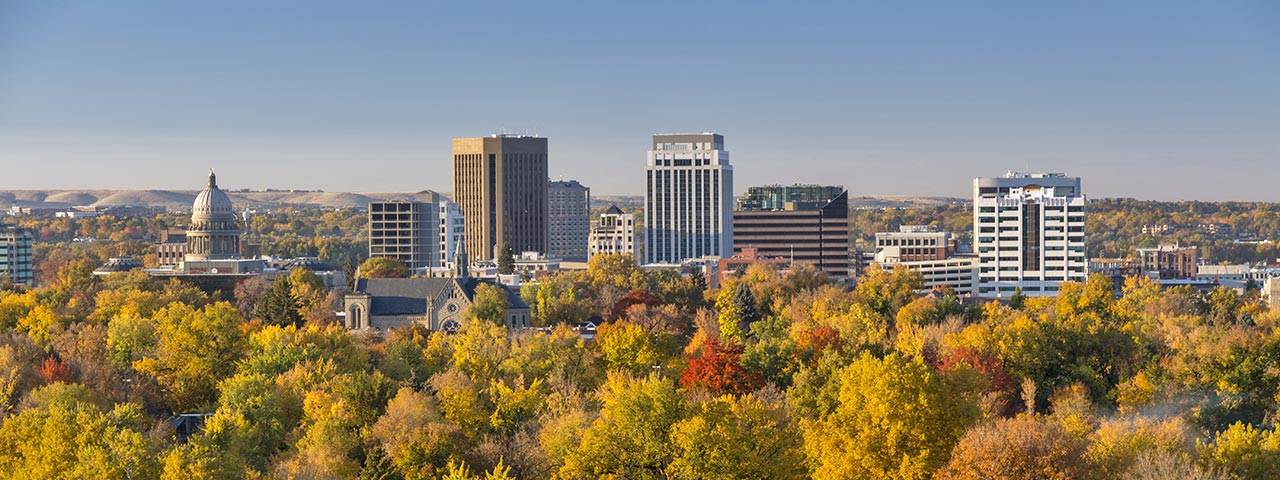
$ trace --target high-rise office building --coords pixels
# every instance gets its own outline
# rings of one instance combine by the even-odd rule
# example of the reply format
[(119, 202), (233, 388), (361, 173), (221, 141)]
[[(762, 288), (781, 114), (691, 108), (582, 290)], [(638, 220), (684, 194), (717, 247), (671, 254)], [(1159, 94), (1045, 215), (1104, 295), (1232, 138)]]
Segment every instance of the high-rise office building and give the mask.
[(0, 223), (0, 281), (7, 280), (14, 284), (30, 287), (34, 286), (34, 277), (32, 251), (33, 236), (31, 231), (17, 226)]
[(586, 261), (588, 257), (588, 239), (591, 230), (590, 213), (590, 189), (575, 180), (567, 181), (549, 181), (548, 188), (549, 235), (549, 255), (569, 261)]
[(687, 259), (731, 255), (733, 244), (733, 171), (722, 135), (711, 133), (696, 134), (661, 134), (652, 136), (652, 148), (648, 153), (646, 172), (645, 229), (645, 263), (679, 263)]
[(453, 170), (454, 200), (459, 204), (465, 219), (466, 250), (471, 259), (496, 259), (496, 250), (508, 243), (515, 252), (531, 251), (548, 252), (548, 143), (546, 138), (496, 134), (486, 137), (453, 139)]
[(1084, 240), (1086, 197), (1082, 194), (1080, 177), (1067, 177), (1060, 173), (1040, 173), (1034, 174), (1011, 172), (1000, 178), (975, 178), (974, 183), (974, 242), (979, 271), (978, 297), (1009, 297), (1019, 290), (1026, 296), (1054, 296), (1063, 281), (1085, 281), (1089, 272)]
[(733, 252), (742, 252), (749, 248), (755, 249), (758, 256), (787, 258), (792, 264), (807, 264), (834, 277), (847, 278), (850, 274), (849, 212), (846, 190), (839, 186), (797, 185), (789, 186), (770, 185), (750, 188), (739, 201), (733, 215)]
[(443, 195), (430, 191), (418, 193), (413, 200), (398, 200), (371, 202), (368, 207), (369, 239), (369, 257), (393, 258), (402, 262), (411, 269), (446, 267), (453, 261), (457, 250), (457, 244), (463, 233), (463, 218), (459, 207)]
[(634, 256), (635, 250), (635, 215), (623, 213), (616, 205), (610, 207), (603, 212), (598, 221), (591, 229), (589, 243), (589, 256), (593, 257), (600, 254), (630, 254)]

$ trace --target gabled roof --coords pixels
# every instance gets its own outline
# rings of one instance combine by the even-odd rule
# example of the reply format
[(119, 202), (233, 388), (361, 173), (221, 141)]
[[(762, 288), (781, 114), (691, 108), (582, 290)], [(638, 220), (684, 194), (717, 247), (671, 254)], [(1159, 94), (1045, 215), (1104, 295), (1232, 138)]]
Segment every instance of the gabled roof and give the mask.
[(449, 278), (418, 278), (396, 279), (392, 278), (358, 279), (354, 291), (371, 295), (369, 315), (421, 315), (427, 313), (427, 299), (435, 298), (448, 289), (452, 289), (455, 285), (460, 286), (469, 302), (474, 299), (476, 289), (481, 282), (502, 287), (508, 294), (509, 309), (525, 309), (529, 308), (517, 293), (499, 284), (486, 280), (467, 277), (459, 279)]
[(611, 205), (602, 213), (607, 214), (623, 214), (623, 211), (620, 209), (615, 205)]

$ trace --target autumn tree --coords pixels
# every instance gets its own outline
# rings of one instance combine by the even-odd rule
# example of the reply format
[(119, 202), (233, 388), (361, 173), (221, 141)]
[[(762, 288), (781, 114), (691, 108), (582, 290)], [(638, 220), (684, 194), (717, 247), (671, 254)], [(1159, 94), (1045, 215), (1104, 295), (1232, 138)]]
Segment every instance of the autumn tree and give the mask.
[(504, 316), (510, 306), (509, 293), (504, 287), (481, 282), (476, 287), (472, 303), (464, 312), (464, 316), (469, 320), (479, 320), (495, 324), (502, 325), (506, 324)]
[(372, 257), (362, 263), (359, 267), (360, 276), (364, 278), (408, 278), (411, 274), (407, 266), (402, 262), (396, 259), (384, 257)]
[(803, 449), (803, 442), (798, 426), (788, 418), (784, 407), (769, 404), (750, 394), (739, 397), (725, 396), (694, 407), (689, 417), (673, 425), (671, 436), (675, 451), (674, 458), (667, 471), (672, 479), (734, 479), (743, 478), (802, 479), (808, 478)]
[(938, 478), (949, 480), (974, 480), (994, 478), (1017, 480), (1069, 480), (1085, 478), (1091, 467), (1084, 457), (1087, 444), (1083, 438), (1066, 431), (1060, 424), (1035, 415), (1027, 414), (1008, 419), (998, 419), (989, 424), (976, 427), (965, 434), (953, 450), (950, 462), (939, 473)]
[(909, 360), (892, 353), (882, 359), (864, 353), (860, 358), (839, 372), (839, 403), (831, 414), (808, 423), (805, 430), (806, 449), (815, 466), (814, 477), (821, 479), (848, 478), (890, 478), (921, 479), (928, 478), (947, 461), (951, 449), (965, 431), (978, 417), (980, 412), (971, 392), (960, 391), (945, 378), (935, 374), (919, 359)]
[(684, 418), (686, 406), (684, 399), (671, 381), (651, 374), (648, 378), (632, 379), (622, 376), (612, 376), (601, 391), (603, 406), (600, 417), (582, 434), (580, 443), (568, 452), (560, 474), (568, 478), (598, 478), (608, 480), (633, 479), (641, 480), (666, 478), (666, 473), (674, 458), (675, 448), (670, 438), (671, 427)]
[(153, 352), (134, 362), (134, 367), (140, 372), (154, 377), (165, 390), (168, 402), (173, 411), (181, 413), (202, 411), (210, 406), (215, 396), (217, 383), (234, 372), (238, 360), (244, 355), (245, 338), (240, 326), (242, 321), (238, 311), (229, 303), (219, 302), (198, 310), (184, 304), (174, 304), (159, 311), (155, 316), (158, 341)]
[(744, 368), (742, 361), (743, 346), (739, 343), (722, 344), (715, 340), (710, 340), (706, 345), (701, 356), (690, 361), (689, 365), (680, 378), (680, 385), (687, 389), (708, 391), (714, 394), (744, 394), (759, 387), (763, 380), (759, 373)]

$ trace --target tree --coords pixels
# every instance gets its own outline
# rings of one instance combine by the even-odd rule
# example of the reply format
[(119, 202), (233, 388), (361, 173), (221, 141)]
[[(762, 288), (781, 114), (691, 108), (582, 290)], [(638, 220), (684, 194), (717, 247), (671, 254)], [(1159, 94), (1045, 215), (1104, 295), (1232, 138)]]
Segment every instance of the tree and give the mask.
[(365, 278), (407, 278), (412, 274), (404, 263), (396, 259), (384, 257), (373, 257), (362, 263), (359, 268), (360, 275)]
[(568, 452), (560, 474), (568, 478), (598, 478), (608, 480), (634, 479), (639, 480), (662, 479), (673, 459), (674, 449), (670, 437), (671, 427), (684, 417), (685, 407), (684, 399), (671, 381), (653, 374), (640, 380), (615, 375), (608, 380), (601, 393), (603, 404), (600, 417), (582, 435), (580, 443)]
[(742, 282), (737, 282), (730, 288), (723, 288), (717, 298), (716, 306), (719, 311), (720, 337), (723, 341), (743, 340), (752, 323), (760, 319), (760, 315), (757, 309), (755, 299), (748, 285)]
[(947, 461), (951, 449), (970, 425), (977, 420), (980, 412), (971, 392), (959, 391), (944, 378), (932, 373), (919, 359), (909, 360), (892, 353), (881, 359), (864, 352), (861, 357), (839, 372), (839, 403), (831, 414), (808, 423), (805, 428), (806, 448), (815, 467), (813, 476), (818, 479), (855, 478), (888, 478), (921, 479), (928, 478)]
[(628, 310), (633, 306), (640, 305), (656, 306), (662, 304), (662, 300), (650, 294), (648, 290), (638, 289), (629, 292), (616, 302), (610, 310), (608, 320), (617, 320), (623, 318)]
[(1086, 477), (1091, 467), (1084, 458), (1086, 443), (1084, 439), (1068, 432), (1059, 424), (1036, 415), (1026, 414), (1010, 419), (997, 419), (993, 423), (977, 427), (966, 433), (952, 452), (950, 463), (939, 472), (939, 480), (975, 480), (995, 478), (1015, 480), (1072, 480)]
[(510, 275), (515, 273), (514, 254), (512, 247), (509, 243), (504, 242), (501, 247), (497, 261), (498, 269), (498, 273), (504, 275)]
[(1203, 461), (1211, 466), (1219, 468), (1242, 479), (1265, 478), (1273, 478), (1280, 469), (1280, 431), (1260, 429), (1241, 423), (1236, 423), (1216, 435), (1212, 444), (1197, 443), (1197, 449)]
[(600, 348), (602, 358), (611, 370), (626, 372), (635, 375), (643, 375), (665, 362), (666, 354), (673, 342), (669, 342), (665, 345), (660, 344), (660, 339), (636, 325), (625, 322), (615, 322), (598, 326), (596, 341)]
[(245, 337), (240, 327), (242, 320), (235, 307), (225, 302), (219, 302), (198, 310), (181, 303), (171, 305), (156, 313), (158, 343), (154, 352), (134, 362), (134, 369), (151, 376), (164, 388), (169, 407), (176, 413), (207, 411), (215, 397), (217, 383), (234, 372), (238, 360), (243, 357), (245, 350)]
[(673, 479), (733, 479), (744, 478), (799, 479), (809, 478), (804, 456), (802, 438), (796, 425), (789, 420), (784, 409), (776, 405), (770, 405), (750, 394), (737, 398), (726, 396), (700, 404), (689, 417), (673, 425), (671, 435), (675, 450), (674, 458), (667, 470)]
[(742, 361), (743, 345), (736, 343), (722, 344), (715, 340), (709, 340), (704, 348), (702, 356), (691, 360), (688, 367), (680, 378), (680, 386), (690, 390), (704, 390), (716, 394), (745, 394), (759, 387), (764, 382), (759, 373), (743, 368)]
[(158, 457), (160, 446), (138, 430), (145, 424), (141, 411), (133, 404), (122, 404), (105, 414), (92, 404), (71, 400), (55, 402), (43, 408), (30, 408), (8, 418), (0, 425), (0, 476), (7, 478), (155, 478), (159, 473)]
[(459, 428), (442, 417), (435, 401), (429, 393), (417, 392), (409, 388), (402, 388), (389, 403), (385, 412), (371, 428), (371, 438), (389, 457), (399, 473), (406, 478), (434, 478), (445, 468), (462, 441)]
[(290, 276), (280, 276), (275, 280), (270, 288), (265, 292), (255, 308), (255, 316), (270, 325), (300, 325), (302, 321), (302, 316), (298, 299), (295, 295), (293, 287), (290, 283)]
[(469, 320), (480, 320), (499, 325), (505, 325), (505, 314), (510, 305), (509, 292), (503, 287), (480, 282), (476, 287), (472, 303), (464, 313), (464, 317)]

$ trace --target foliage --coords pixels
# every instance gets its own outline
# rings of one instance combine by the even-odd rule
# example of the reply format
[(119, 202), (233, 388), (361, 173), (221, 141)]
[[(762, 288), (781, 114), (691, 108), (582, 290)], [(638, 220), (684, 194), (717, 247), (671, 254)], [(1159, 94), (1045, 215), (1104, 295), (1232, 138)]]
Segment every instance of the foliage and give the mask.
[(364, 261), (359, 267), (359, 271), (362, 278), (408, 278), (411, 273), (406, 265), (402, 262), (396, 259), (384, 257), (374, 257)]

